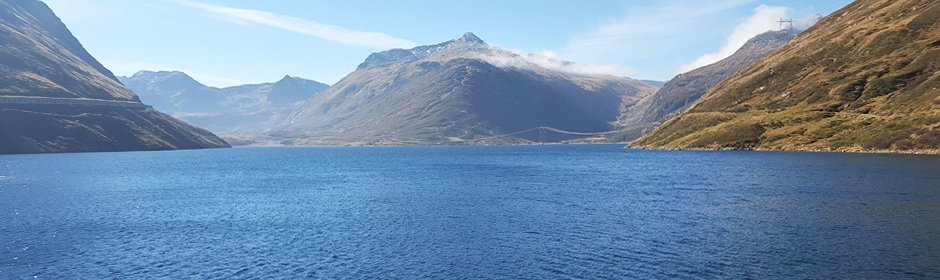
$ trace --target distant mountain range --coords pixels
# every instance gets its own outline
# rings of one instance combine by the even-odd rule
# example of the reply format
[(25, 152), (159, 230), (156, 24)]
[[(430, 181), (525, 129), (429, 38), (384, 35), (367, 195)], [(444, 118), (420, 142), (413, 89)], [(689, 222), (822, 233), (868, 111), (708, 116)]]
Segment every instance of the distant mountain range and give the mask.
[(654, 148), (680, 148), (863, 151), (880, 150), (897, 151), (940, 150), (940, 36), (940, 2), (923, 0), (882, 1), (878, 0), (857, 0), (824, 19), (779, 50), (718, 84), (680, 115), (634, 143), (633, 147)]
[(576, 132), (603, 132), (615, 129), (614, 124), (625, 109), (654, 92), (658, 88), (637, 80), (613, 76), (582, 74), (565, 71), (570, 62), (560, 62), (550, 65), (542, 65), (523, 56), (488, 45), (471, 32), (462, 37), (439, 44), (408, 49), (397, 49), (371, 54), (356, 70), (325, 91), (308, 100), (261, 139), (270, 143), (317, 145), (471, 144), (522, 143), (541, 141), (562, 141), (585, 137), (531, 130), (540, 127)]
[(749, 66), (787, 43), (800, 33), (794, 29), (765, 32), (749, 40), (732, 55), (715, 63), (679, 75), (667, 82), (654, 94), (644, 99), (624, 114), (618, 123), (624, 128), (621, 140), (633, 140), (652, 130), (667, 120), (679, 114), (703, 95), (710, 89), (723, 80)]
[(119, 77), (120, 81), (138, 95), (142, 101), (183, 120), (208, 129), (216, 133), (228, 134), (243, 130), (261, 130), (271, 120), (280, 114), (284, 114), (290, 111), (296, 103), (305, 100), (326, 89), (328, 85), (318, 82), (301, 78), (286, 76), (275, 83), (253, 84), (222, 88), (211, 87), (204, 85), (182, 72), (166, 72), (141, 71), (130, 77)]
[(61, 21), (44, 3), (34, 0), (0, 0), (0, 112), (0, 153), (82, 152), (105, 151), (154, 150), (229, 147), (226, 142), (207, 131), (189, 125), (142, 104), (136, 96), (119, 82), (116, 77), (89, 54)]

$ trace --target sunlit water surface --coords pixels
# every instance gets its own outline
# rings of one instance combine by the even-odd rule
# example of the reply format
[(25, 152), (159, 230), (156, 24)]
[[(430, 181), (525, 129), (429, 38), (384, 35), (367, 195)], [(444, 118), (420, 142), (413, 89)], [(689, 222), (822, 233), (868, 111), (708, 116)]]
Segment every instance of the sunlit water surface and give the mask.
[(614, 145), (577, 146), (346, 148), (249, 148), (191, 151), (0, 156), (0, 279), (199, 278), (316, 278), (391, 279), (532, 278), (541, 279), (590, 278), (932, 278), (940, 277), (940, 156), (789, 153), (633, 151)]

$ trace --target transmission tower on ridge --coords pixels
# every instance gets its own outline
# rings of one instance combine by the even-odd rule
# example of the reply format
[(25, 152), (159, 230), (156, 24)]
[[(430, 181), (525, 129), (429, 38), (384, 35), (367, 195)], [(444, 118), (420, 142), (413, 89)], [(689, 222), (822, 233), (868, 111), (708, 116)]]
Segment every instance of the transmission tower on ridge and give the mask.
[(792, 30), (794, 26), (793, 25), (793, 20), (791, 19), (785, 19), (781, 18), (778, 22), (781, 29), (783, 29), (785, 24), (786, 24), (787, 28), (787, 30)]

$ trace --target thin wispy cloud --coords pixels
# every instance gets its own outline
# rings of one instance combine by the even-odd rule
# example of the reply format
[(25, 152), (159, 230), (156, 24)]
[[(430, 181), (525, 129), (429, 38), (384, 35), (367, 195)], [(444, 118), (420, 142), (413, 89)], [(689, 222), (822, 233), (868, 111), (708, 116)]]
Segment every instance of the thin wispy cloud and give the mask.
[(381, 49), (400, 48), (407, 48), (419, 45), (414, 42), (382, 33), (354, 30), (342, 27), (330, 25), (314, 21), (264, 11), (236, 8), (198, 2), (186, 0), (174, 0), (174, 2), (212, 14), (237, 23), (262, 25), (300, 34), (311, 36), (338, 43), (347, 45)]
[(776, 30), (780, 29), (779, 20), (785, 18), (789, 18), (791, 13), (790, 9), (786, 7), (769, 6), (761, 5), (756, 8), (751, 16), (747, 18), (737, 25), (732, 33), (725, 41), (724, 45), (716, 52), (704, 54), (693, 61), (680, 67), (677, 73), (684, 73), (719, 61), (732, 55), (746, 43), (750, 39), (762, 33), (772, 30)]

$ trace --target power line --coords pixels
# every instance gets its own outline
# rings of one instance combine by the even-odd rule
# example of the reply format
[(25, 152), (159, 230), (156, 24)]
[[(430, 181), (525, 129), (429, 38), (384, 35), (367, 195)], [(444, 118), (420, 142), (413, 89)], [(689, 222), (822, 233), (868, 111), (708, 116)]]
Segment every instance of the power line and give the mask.
[(540, 144), (543, 140), (543, 134), (545, 131), (577, 136), (599, 136), (620, 133), (631, 129), (633, 128), (627, 128), (619, 130), (600, 132), (576, 132), (559, 129), (551, 127), (543, 127), (535, 127), (510, 133), (497, 135), (474, 139), (469, 139), (458, 141), (451, 141), (454, 142), (476, 142), (494, 139), (514, 136), (531, 132), (538, 131), (540, 132), (539, 140)]

